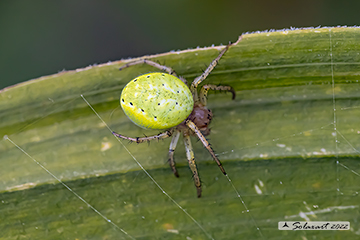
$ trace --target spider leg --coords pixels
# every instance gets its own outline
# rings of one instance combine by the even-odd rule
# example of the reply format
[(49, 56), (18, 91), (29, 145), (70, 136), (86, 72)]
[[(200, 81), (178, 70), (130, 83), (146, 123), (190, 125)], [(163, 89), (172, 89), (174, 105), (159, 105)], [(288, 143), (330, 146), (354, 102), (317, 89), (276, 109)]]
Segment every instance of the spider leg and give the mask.
[(180, 135), (180, 131), (176, 130), (176, 131), (172, 138), (170, 145), (169, 152), (169, 156), (168, 161), (173, 172), (176, 177), (179, 177), (179, 175), (176, 168), (174, 158), (174, 152)]
[(207, 94), (210, 89), (216, 91), (227, 91), (232, 93), (232, 100), (234, 100), (236, 95), (235, 91), (232, 87), (228, 86), (220, 86), (209, 84), (203, 86), (200, 91), (200, 95), (199, 98), (201, 103), (205, 106), (206, 106), (207, 102)]
[(201, 196), (201, 185), (200, 178), (198, 173), (196, 164), (193, 150), (189, 134), (185, 132), (184, 132), (183, 136), (185, 148), (186, 150), (186, 154), (188, 161), (189, 166), (193, 174), (194, 182), (197, 189), (197, 195), (199, 199)]
[(197, 93), (196, 89), (199, 84), (204, 80), (206, 79), (206, 78), (215, 67), (218, 63), (221, 57), (222, 57), (232, 44), (231, 43), (227, 45), (219, 54), (210, 64), (204, 72), (203, 74), (202, 74), (193, 81), (190, 88), (191, 91), (195, 100), (197, 99)]
[(134, 138), (125, 136), (117, 133), (116, 132), (112, 132), (114, 136), (134, 142), (138, 143), (142, 143), (148, 141), (154, 140), (158, 140), (167, 138), (171, 136), (173, 132), (173, 130), (167, 130), (166, 132), (160, 133), (156, 135), (143, 137), (138, 137)]
[(220, 169), (224, 175), (227, 175), (220, 161), (215, 154), (209, 143), (204, 136), (200, 131), (196, 125), (192, 121), (188, 120), (187, 119), (186, 124), (186, 125), (195, 133), (202, 143), (207, 150), (208, 150), (212, 157), (215, 161)]
[(175, 72), (172, 68), (165, 66), (150, 60), (144, 59), (140, 59), (142, 60), (137, 60), (126, 64), (120, 67), (119, 70), (121, 70), (125, 68), (127, 68), (134, 65), (141, 64), (147, 64), (154, 67), (159, 69), (163, 71), (165, 71), (171, 75), (177, 77), (176, 73)]
[(181, 76), (177, 77), (186, 85), (188, 86), (187, 80)]

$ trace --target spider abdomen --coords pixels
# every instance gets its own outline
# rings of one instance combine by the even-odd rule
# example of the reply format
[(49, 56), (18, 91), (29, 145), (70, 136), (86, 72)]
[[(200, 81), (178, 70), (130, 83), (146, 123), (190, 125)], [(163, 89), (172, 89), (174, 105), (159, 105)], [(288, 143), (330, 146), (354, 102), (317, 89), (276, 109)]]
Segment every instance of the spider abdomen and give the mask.
[(169, 74), (156, 72), (157, 73), (148, 73), (135, 78), (126, 85), (121, 94), (120, 99), (121, 106), (128, 118), (133, 122), (140, 127), (150, 129), (167, 129), (176, 126), (185, 120), (193, 110), (194, 102), (190, 89), (178, 78)]

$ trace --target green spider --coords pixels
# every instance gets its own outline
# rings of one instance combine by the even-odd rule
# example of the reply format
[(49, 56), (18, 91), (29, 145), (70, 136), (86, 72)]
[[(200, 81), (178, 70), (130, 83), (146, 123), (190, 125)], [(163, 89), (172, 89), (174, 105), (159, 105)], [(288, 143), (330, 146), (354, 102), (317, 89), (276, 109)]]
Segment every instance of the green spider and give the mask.
[(229, 86), (219, 86), (208, 84), (203, 86), (198, 94), (197, 87), (210, 73), (215, 67), (222, 56), (229, 48), (232, 44), (228, 44), (210, 64), (203, 74), (198, 77), (194, 80), (189, 88), (185, 79), (178, 77), (173, 69), (149, 60), (140, 60), (128, 63), (120, 68), (120, 70), (138, 64), (147, 64), (168, 73), (155, 72), (142, 75), (137, 77), (128, 83), (123, 90), (120, 97), (120, 103), (125, 113), (131, 121), (140, 127), (147, 129), (167, 130), (157, 135), (132, 138), (113, 132), (115, 136), (138, 143), (144, 142), (156, 139), (163, 139), (172, 136), (168, 157), (168, 161), (175, 176), (180, 177), (175, 166), (174, 153), (180, 135), (182, 132), (189, 166), (193, 174), (194, 182), (197, 189), (197, 196), (201, 198), (201, 183), (194, 157), (193, 149), (190, 139), (190, 135), (196, 135), (211, 155), (224, 175), (226, 175), (224, 168), (205, 137), (210, 134), (209, 125), (212, 119), (212, 112), (206, 108), (207, 100), (207, 94), (209, 90), (224, 90), (232, 93), (232, 99), (235, 99), (235, 92), (233, 88)]

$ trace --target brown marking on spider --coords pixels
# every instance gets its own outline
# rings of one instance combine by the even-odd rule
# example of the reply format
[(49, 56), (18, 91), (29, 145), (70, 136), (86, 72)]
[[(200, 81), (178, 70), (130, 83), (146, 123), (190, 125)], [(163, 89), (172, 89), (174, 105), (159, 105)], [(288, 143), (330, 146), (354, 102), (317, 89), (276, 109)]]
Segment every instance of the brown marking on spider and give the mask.
[[(235, 99), (235, 90), (229, 86), (220, 86), (208, 84), (203, 86), (198, 94), (197, 88), (201, 82), (205, 80), (218, 63), (220, 59), (232, 44), (228, 44), (210, 64), (204, 72), (192, 82), (189, 90), (187, 85), (181, 91), (185, 94), (186, 92), (190, 94), (191, 105), (187, 105), (190, 110), (185, 117), (180, 119), (181, 123), (176, 123), (166, 128), (171, 128), (164, 132), (153, 136), (148, 136), (135, 138), (127, 137), (114, 132), (112, 133), (117, 137), (138, 143), (147, 142), (151, 140), (159, 140), (172, 136), (168, 156), (168, 162), (175, 176), (179, 178), (174, 159), (174, 152), (181, 133), (182, 134), (189, 166), (192, 173), (195, 186), (197, 190), (197, 196), (201, 198), (201, 183), (196, 164), (192, 145), (190, 140), (190, 136), (195, 136), (201, 141), (203, 145), (208, 151), (224, 175), (226, 175), (225, 170), (209, 143), (204, 136), (210, 135), (210, 130), (209, 126), (213, 117), (212, 112), (206, 107), (207, 103), (207, 94), (209, 90), (218, 91), (226, 91), (232, 93), (232, 99)], [(150, 73), (136, 78), (136, 84), (141, 84), (143, 78), (149, 79), (152, 76), (160, 81), (165, 81), (168, 79), (175, 77), (183, 84), (188, 82), (184, 78), (178, 77), (173, 69), (147, 59), (143, 59), (129, 63), (121, 67), (120, 70), (138, 64), (146, 64), (167, 72), (169, 75), (162, 73), (160, 78), (158, 73)], [(174, 99), (164, 98), (155, 100), (152, 109), (159, 109), (161, 101), (170, 100), (175, 102), (174, 106), (190, 104), (190, 101), (182, 102), (176, 99), (181, 94), (177, 94)], [(167, 91), (171, 87), (169, 83), (150, 82), (153, 84), (157, 84), (160, 89), (159, 94), (163, 91)], [(159, 115), (153, 117), (154, 121), (169, 123), (161, 117), (163, 113), (159, 110)], [(175, 114), (171, 109), (166, 109), (166, 115)], [(138, 119), (134, 119), (128, 115), (128, 116), (135, 124)], [(180, 93), (178, 89), (173, 89), (172, 92)], [(125, 94), (133, 94), (133, 89)], [(179, 119), (176, 115), (171, 115), (175, 119)], [(125, 104), (121, 96), (121, 103)], [(147, 83), (152, 80), (146, 80), (145, 83)], [(138, 98), (132, 98), (135, 102)], [(133, 107), (133, 101), (129, 104)], [(141, 108), (142, 112), (145, 111)]]

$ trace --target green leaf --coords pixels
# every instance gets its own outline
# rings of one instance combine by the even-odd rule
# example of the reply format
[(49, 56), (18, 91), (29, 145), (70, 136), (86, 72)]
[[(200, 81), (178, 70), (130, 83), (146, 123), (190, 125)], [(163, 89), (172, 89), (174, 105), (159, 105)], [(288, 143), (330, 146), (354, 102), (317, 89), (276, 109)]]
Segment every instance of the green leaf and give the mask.
[[(312, 29), (245, 34), (240, 41), (231, 47), (204, 83), (230, 85), (237, 91), (237, 98), (232, 102), (230, 94), (221, 93), (209, 94), (208, 105), (214, 114), (209, 140), (222, 162), (231, 182), (220, 171), (200, 142), (193, 138), (195, 156), (203, 186), (203, 196), (198, 200), (186, 159), (183, 143), (178, 144), (175, 155), (180, 178), (175, 178), (166, 161), (170, 139), (149, 144), (129, 144), (114, 138), (107, 126), (112, 130), (128, 136), (150, 135), (158, 132), (140, 129), (129, 121), (119, 107), (119, 97), (121, 90), (129, 80), (141, 74), (154, 71), (151, 66), (139, 65), (119, 71), (119, 67), (131, 60), (124, 60), (51, 75), (19, 84), (0, 91), (0, 136), (5, 136), (0, 142), (0, 239), (263, 239), (355, 239), (360, 234), (359, 195), (359, 168), (360, 130), (359, 124), (360, 108), (359, 94), (360, 86), (360, 28), (318, 28)], [(216, 57), (221, 47), (209, 47), (145, 57), (169, 66), (190, 82)], [(298, 221), (350, 221), (351, 231), (278, 231), (278, 221)], [(104, 122), (91, 110), (81, 95), (90, 103)]]

